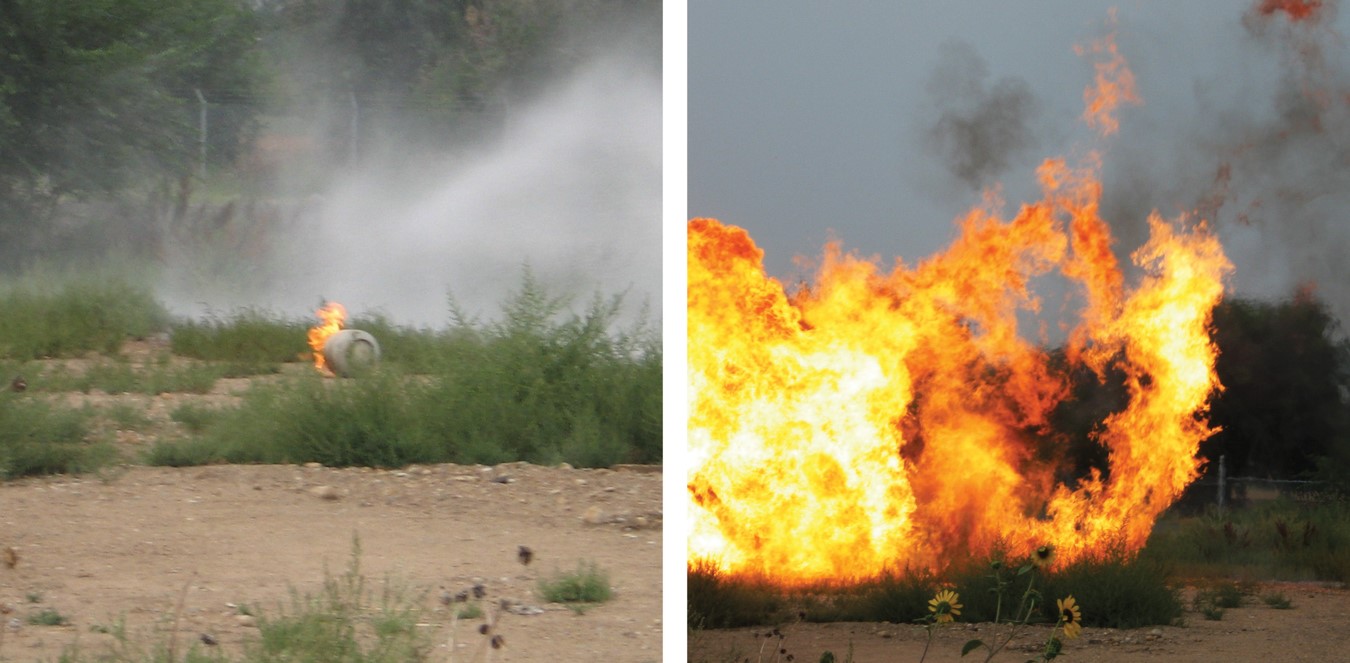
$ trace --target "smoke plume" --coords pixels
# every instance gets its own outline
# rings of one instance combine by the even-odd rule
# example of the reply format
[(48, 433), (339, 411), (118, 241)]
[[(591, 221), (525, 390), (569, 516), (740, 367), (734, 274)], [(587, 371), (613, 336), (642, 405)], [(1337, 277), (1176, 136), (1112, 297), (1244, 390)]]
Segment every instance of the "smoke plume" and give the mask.
[(1238, 266), (1233, 285), (1237, 295), (1269, 298), (1288, 297), (1297, 289), (1311, 286), (1342, 320), (1350, 320), (1350, 288), (1344, 287), (1350, 238), (1345, 209), (1350, 208), (1350, 66), (1344, 40), (1331, 26), (1337, 10), (1335, 2), (1311, 0), (1259, 0), (1242, 16), (1222, 16), (1231, 66), (1193, 84), (1194, 119), (1176, 117), (1134, 128), (1128, 138), (1111, 147), (1102, 213), (1121, 231), (1122, 246), (1137, 246), (1148, 211), (1155, 209), (1169, 215), (1186, 213), (1215, 223), (1228, 253)]
[(930, 77), (927, 90), (937, 112), (937, 119), (926, 131), (925, 144), (931, 155), (941, 159), (949, 172), (974, 190), (980, 190), (995, 182), (1009, 166), (1013, 157), (1035, 146), (1036, 141), (1028, 125), (1038, 107), (1028, 85), (1018, 78), (1002, 78), (990, 84), (988, 67), (969, 43), (951, 40), (943, 45), (941, 62)]

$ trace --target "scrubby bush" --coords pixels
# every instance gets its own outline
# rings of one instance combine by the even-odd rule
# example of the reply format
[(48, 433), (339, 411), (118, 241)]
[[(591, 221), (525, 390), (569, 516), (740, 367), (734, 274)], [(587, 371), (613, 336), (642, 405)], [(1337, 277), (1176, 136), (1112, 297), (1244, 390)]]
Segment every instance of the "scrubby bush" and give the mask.
[(154, 298), (150, 290), (113, 275), (90, 274), (81, 276), (55, 274), (50, 276), (33, 275), (0, 287), (0, 357), (23, 359), (79, 356), (88, 352), (115, 353), (128, 337), (144, 337), (165, 327), (169, 318), (166, 310)]

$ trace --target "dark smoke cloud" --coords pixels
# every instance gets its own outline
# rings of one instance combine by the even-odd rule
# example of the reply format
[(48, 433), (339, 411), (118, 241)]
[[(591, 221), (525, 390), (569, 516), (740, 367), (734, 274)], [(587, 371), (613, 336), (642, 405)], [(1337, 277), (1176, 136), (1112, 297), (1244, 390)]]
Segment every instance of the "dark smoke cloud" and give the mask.
[(1268, 1), (1255, 4), (1245, 15), (1227, 17), (1235, 51), (1248, 66), (1261, 65), (1265, 71), (1242, 70), (1239, 62), (1208, 80), (1195, 81), (1195, 118), (1170, 117), (1154, 125), (1135, 126), (1131, 136), (1109, 149), (1102, 214), (1111, 221), (1123, 248), (1137, 246), (1147, 236), (1142, 222), (1153, 208), (1170, 217), (1184, 212), (1213, 222), (1238, 269), (1233, 282), (1238, 295), (1266, 298), (1288, 297), (1299, 287), (1312, 286), (1343, 322), (1350, 321), (1350, 262), (1350, 80), (1350, 62), (1343, 38), (1330, 27), (1336, 8), (1332, 2)]
[(1036, 141), (1028, 125), (1037, 110), (1037, 104), (1027, 84), (1020, 79), (1003, 78), (988, 84), (989, 72), (985, 63), (969, 43), (952, 40), (943, 45), (941, 61), (931, 76), (927, 90), (938, 111), (938, 118), (926, 132), (925, 146), (932, 155), (942, 160), (949, 172), (973, 189), (980, 190), (996, 182), (1015, 156), (1035, 146)]

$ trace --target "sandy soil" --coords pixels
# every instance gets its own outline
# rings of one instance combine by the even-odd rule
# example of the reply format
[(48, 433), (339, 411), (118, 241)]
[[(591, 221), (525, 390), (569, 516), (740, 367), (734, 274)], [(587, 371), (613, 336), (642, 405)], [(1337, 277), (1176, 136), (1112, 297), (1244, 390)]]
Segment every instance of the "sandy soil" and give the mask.
[[(55, 660), (64, 649), (77, 645), (90, 661), (114, 641), (101, 631), (123, 618), (131, 640), (148, 649), (176, 638), (180, 652), (206, 634), (233, 652), (259, 635), (238, 605), (274, 615), (289, 602), (290, 591), (316, 592), (326, 577), (342, 574), (352, 559), (353, 536), (360, 538), (360, 567), (376, 597), (386, 578), (426, 595), (423, 625), (437, 644), (434, 660), (471, 660), (484, 642), (475, 629), (483, 620), (460, 621), (454, 650), (447, 646), (450, 615), (438, 602), (442, 587), (457, 592), (482, 582), (491, 601), (543, 608), (539, 615), (500, 612), (498, 630), (508, 645), (493, 661), (655, 661), (661, 659), (661, 474), (651, 468), (584, 470), (511, 464), (493, 467), (438, 465), (390, 471), (289, 466), (212, 466), (181, 469), (130, 467), (86, 477), (45, 477), (0, 484), (0, 548), (13, 547), (19, 558), (13, 569), (0, 564), (0, 604), (12, 609), (0, 631), (0, 661)], [(609, 572), (616, 598), (580, 614), (537, 597), (537, 579), (573, 569), (584, 559)], [(50, 609), (69, 619), (69, 626), (41, 626), (28, 623), (28, 616)], [(523, 567), (516, 554), (522, 544), (536, 552), (533, 563)]]
[[(1350, 591), (1298, 584), (1264, 585), (1258, 595), (1275, 590), (1292, 600), (1292, 609), (1276, 610), (1255, 599), (1240, 608), (1228, 610), (1220, 621), (1210, 621), (1191, 611), (1184, 616), (1185, 626), (1149, 628), (1128, 631), (1086, 628), (1080, 638), (1066, 642), (1061, 660), (1088, 663), (1121, 663), (1137, 661), (1252, 662), (1280, 661), (1303, 662), (1350, 661)], [(690, 661), (786, 661), (787, 656), (774, 651), (785, 649), (797, 662), (814, 663), (828, 649), (843, 663), (851, 642), (854, 662), (865, 663), (880, 661), (918, 661), (923, 654), (926, 634), (922, 626), (886, 624), (844, 623), (840, 624), (797, 624), (779, 628), (785, 638), (763, 637), (767, 629), (706, 630), (692, 633), (689, 641)], [(925, 661), (984, 661), (984, 656), (973, 653), (962, 659), (959, 652), (966, 641), (977, 638), (989, 642), (1006, 632), (985, 624), (954, 624), (938, 630)], [(1046, 626), (1020, 633), (994, 661), (1024, 661), (1039, 656), (1049, 632)]]

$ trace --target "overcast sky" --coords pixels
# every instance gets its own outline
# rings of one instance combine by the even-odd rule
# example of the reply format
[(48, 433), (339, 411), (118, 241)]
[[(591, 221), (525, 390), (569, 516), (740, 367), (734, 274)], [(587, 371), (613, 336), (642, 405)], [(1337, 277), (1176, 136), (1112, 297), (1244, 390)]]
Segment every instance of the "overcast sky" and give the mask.
[[(914, 261), (942, 249), (954, 236), (952, 221), (978, 203), (984, 187), (1001, 186), (1011, 214), (1020, 202), (1038, 199), (1033, 170), (1044, 158), (1100, 150), (1103, 156), (1104, 210), (1125, 256), (1145, 240), (1145, 217), (1154, 208), (1169, 217), (1217, 199), (1210, 212), (1237, 270), (1233, 284), (1242, 295), (1285, 296), (1299, 282), (1312, 281), (1344, 319), (1350, 317), (1350, 167), (1350, 61), (1345, 40), (1350, 20), (1329, 0), (1310, 21), (1256, 13), (1257, 1), (1127, 1), (765, 2), (690, 0), (688, 24), (688, 210), (690, 217), (709, 216), (746, 228), (763, 249), (770, 274), (791, 281), (803, 275), (792, 262), (795, 256), (816, 257), (831, 236), (863, 254)], [(1084, 88), (1092, 81), (1093, 61), (1074, 52), (1108, 32), (1110, 7), (1116, 7), (1116, 43), (1135, 76), (1142, 105), (1119, 110), (1120, 132), (1103, 139), (1081, 122)], [(1217, 175), (1228, 165), (1226, 188)]]

